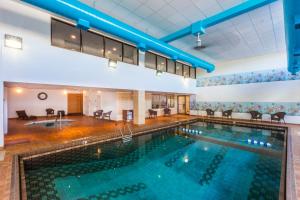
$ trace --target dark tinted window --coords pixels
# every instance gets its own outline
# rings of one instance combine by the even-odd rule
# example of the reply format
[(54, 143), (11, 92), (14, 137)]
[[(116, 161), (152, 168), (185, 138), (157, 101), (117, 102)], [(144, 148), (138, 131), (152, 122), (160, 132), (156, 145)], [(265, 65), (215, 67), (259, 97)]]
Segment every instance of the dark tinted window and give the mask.
[(138, 63), (138, 55), (137, 48), (134, 47), (126, 44), (123, 44), (123, 61), (130, 64), (134, 64), (137, 65)]
[(152, 53), (148, 52), (146, 52), (145, 55), (145, 67), (153, 69), (156, 69), (156, 55)]
[(167, 63), (167, 72), (175, 74), (175, 62), (172, 60), (168, 60)]
[(195, 79), (196, 77), (196, 68), (191, 67), (190, 70), (190, 78), (191, 78)]
[(183, 65), (180, 63), (176, 62), (176, 74), (179, 75), (183, 75)]
[(100, 56), (103, 57), (104, 55), (104, 37), (97, 34), (85, 31), (82, 31), (82, 51), (85, 53), (91, 54), (96, 56)]
[(51, 32), (52, 38), (52, 45), (77, 51), (80, 51), (80, 29), (77, 29), (75, 26), (71, 25), (52, 19), (51, 28), (52, 34)]
[(105, 38), (105, 56), (106, 58), (118, 61), (122, 61), (122, 43), (108, 38)]
[(186, 65), (184, 65), (184, 69), (183, 74), (184, 77), (189, 77), (190, 75), (189, 76), (189, 71), (190, 67)]
[(167, 63), (165, 62), (167, 61), (166, 58), (159, 56), (157, 56), (157, 70), (162, 70), (160, 71), (166, 72), (167, 71), (166, 66)]

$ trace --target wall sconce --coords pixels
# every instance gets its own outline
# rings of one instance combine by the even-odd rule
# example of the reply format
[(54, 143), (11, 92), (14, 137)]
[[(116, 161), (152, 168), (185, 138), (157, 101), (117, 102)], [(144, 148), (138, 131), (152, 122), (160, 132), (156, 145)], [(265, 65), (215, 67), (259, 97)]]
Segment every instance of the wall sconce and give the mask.
[(23, 89), (21, 88), (16, 88), (15, 90), (17, 94), (21, 94), (23, 91)]
[(66, 95), (68, 94), (68, 91), (67, 90), (63, 90), (63, 94)]
[(116, 69), (117, 67), (117, 61), (109, 59), (108, 63), (108, 67), (111, 69)]
[(156, 76), (161, 76), (163, 73), (163, 71), (161, 70), (157, 70), (156, 72)]
[(22, 38), (20, 37), (10, 35), (6, 34), (5, 33), (4, 39), (4, 43), (5, 47), (7, 47), (17, 49), (22, 49)]

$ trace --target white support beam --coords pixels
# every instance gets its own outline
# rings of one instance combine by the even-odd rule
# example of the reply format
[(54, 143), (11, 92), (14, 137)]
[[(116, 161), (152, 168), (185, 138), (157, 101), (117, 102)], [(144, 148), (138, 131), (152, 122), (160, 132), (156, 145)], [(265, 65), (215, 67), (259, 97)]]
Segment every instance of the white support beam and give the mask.
[(140, 125), (145, 124), (145, 120), (146, 114), (145, 115), (146, 106), (145, 91), (138, 90), (140, 91), (134, 91), (133, 97), (134, 109), (134, 124)]

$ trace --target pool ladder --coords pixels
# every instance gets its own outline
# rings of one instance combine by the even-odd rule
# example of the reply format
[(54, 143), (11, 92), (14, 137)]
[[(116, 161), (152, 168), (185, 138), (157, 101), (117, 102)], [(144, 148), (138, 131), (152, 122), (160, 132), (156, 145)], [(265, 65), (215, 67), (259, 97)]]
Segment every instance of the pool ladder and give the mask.
[[(120, 134), (121, 134), (123, 143), (126, 143), (132, 141), (132, 136), (133, 134), (131, 129), (128, 124), (128, 123), (124, 124), (123, 123), (122, 127), (121, 127), (117, 125), (116, 126), (117, 129)], [(125, 134), (126, 130), (128, 130), (129, 134)]]

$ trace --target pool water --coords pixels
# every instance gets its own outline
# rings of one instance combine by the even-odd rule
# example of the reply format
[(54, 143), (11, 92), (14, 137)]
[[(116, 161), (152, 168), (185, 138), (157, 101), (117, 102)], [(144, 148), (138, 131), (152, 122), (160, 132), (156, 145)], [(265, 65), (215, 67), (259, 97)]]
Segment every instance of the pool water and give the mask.
[(238, 144), (255, 148), (268, 149), (279, 151), (282, 151), (284, 142), (284, 134), (282, 130), (269, 130), (253, 128), (244, 127), (218, 124), (197, 122), (192, 124), (181, 127), (181, 131), (189, 134), (212, 138), (223, 141), (229, 141)]
[(229, 199), (279, 199), (281, 168), (281, 156), (275, 156), (271, 154), (243, 150), (226, 145), (220, 145), (213, 142), (203, 141), (181, 134), (178, 127), (149, 134), (135, 137), (133, 141), (125, 144), (120, 141), (92, 145), (45, 156), (24, 160), (25, 177), (27, 194), (28, 199), (54, 199), (72, 200), (78, 199), (83, 200), (90, 199), (126, 199), (130, 200), (139, 199), (159, 200), (174, 199)]

